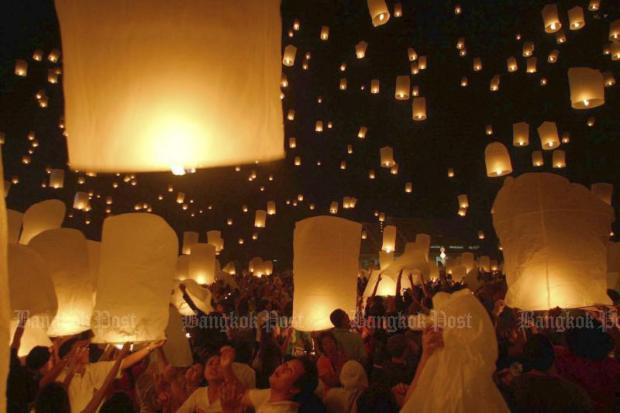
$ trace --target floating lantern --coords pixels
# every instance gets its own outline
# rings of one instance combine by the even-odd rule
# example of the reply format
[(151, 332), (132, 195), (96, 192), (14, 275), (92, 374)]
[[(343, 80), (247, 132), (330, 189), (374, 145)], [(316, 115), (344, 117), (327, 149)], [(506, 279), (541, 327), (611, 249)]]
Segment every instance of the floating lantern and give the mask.
[(292, 149), (296, 148), (296, 138), (294, 137), (290, 137), (289, 140), (289, 148)]
[(425, 55), (421, 55), (418, 59), (418, 66), (420, 70), (426, 70), (427, 68), (427, 58)]
[(557, 149), (553, 151), (552, 156), (552, 164), (553, 168), (560, 169), (565, 168), (566, 166), (566, 162), (565, 151)]
[(620, 60), (620, 41), (615, 41), (611, 43), (610, 49), (611, 59), (612, 61), (616, 61)]
[(598, 11), (600, 7), (600, 0), (590, 0), (588, 6), (588, 10), (591, 11)]
[(457, 196), (457, 197), (459, 208), (465, 209), (469, 208), (469, 203), (467, 194), (461, 194)]
[(419, 94), (419, 86), (416, 85), (412, 87), (411, 94), (412, 96), (417, 97)]
[(387, 23), (390, 18), (390, 14), (387, 6), (384, 0), (367, 0), (368, 10), (374, 27), (377, 27)]
[(361, 41), (357, 43), (355, 47), (355, 51), (357, 59), (363, 59), (365, 56), (366, 51), (368, 44), (368, 43), (364, 41)]
[(323, 132), (323, 121), (319, 120), (317, 120), (315, 124), (315, 132), (319, 133)]
[(393, 156), (393, 151), (392, 147), (387, 146), (385, 147), (380, 148), (380, 159), (381, 167), (386, 168), (391, 168), (395, 163)]
[(383, 231), (383, 238), (382, 251), (387, 253), (391, 253), (395, 251), (396, 241), (396, 227), (392, 225), (386, 225)]
[(600, 71), (584, 67), (569, 68), (568, 75), (570, 88), (571, 106), (575, 109), (588, 109), (600, 106), (605, 103), (604, 78)]
[(398, 100), (409, 100), (410, 82), (410, 77), (406, 75), (402, 76), (396, 76), (395, 97)]
[(544, 161), (543, 154), (541, 151), (533, 151), (532, 154), (532, 165), (535, 167), (540, 167), (544, 165)]
[(371, 85), (370, 90), (371, 94), (378, 94), (380, 91), (380, 82), (378, 79), (374, 79), (372, 80), (371, 81)]
[(518, 70), (518, 68), (517, 61), (515, 57), (509, 57), (507, 60), (507, 68), (508, 72), (514, 72)]
[(19, 243), (26, 245), (37, 235), (45, 231), (60, 228), (65, 218), (66, 208), (63, 202), (55, 199), (51, 199), (34, 204), (27, 209), (23, 216), (23, 226)]
[(414, 121), (422, 121), (427, 118), (426, 109), (426, 101), (425, 97), (414, 97), (412, 105), (412, 116)]
[(321, 28), (320, 35), (320, 39), (324, 41), (326, 41), (329, 39), (329, 35), (330, 31), (329, 26), (322, 26)]
[(276, 213), (276, 205), (275, 201), (268, 201), (267, 204), (267, 214), (270, 215), (275, 215)]
[(43, 56), (44, 52), (40, 49), (36, 49), (33, 53), (32, 58), (34, 61), (40, 62), (43, 60)]
[(287, 45), (284, 50), (284, 52), (282, 60), (282, 64), (285, 66), (290, 67), (294, 66), (296, 55), (297, 48), (295, 46), (291, 45)]
[(183, 255), (191, 255), (192, 251), (192, 247), (199, 242), (199, 234), (198, 232), (190, 231), (185, 231), (183, 234), (183, 240), (182, 251)]
[(454, 169), (452, 168), (448, 168), (447, 174), (449, 178), (453, 178), (455, 176)]
[(418, 57), (417, 52), (411, 47), (407, 49), (408, 60), (411, 62), (415, 61)]
[(610, 23), (609, 34), (609, 40), (613, 42), (614, 41), (620, 40), (620, 19), (617, 19)]
[(369, 169), (369, 179), (374, 180), (375, 178), (375, 171), (371, 169), (370, 171)]
[[(115, 3), (59, 1), (55, 2), (62, 37), (64, 79), (63, 83), (69, 163), (73, 169), (111, 172), (164, 171), (221, 166), (284, 158), (282, 119), (279, 82), (281, 74), (281, 34), (280, 1), (246, 2), (241, 13), (236, 2), (213, 3), (194, 0), (181, 3), (163, 1), (146, 5), (140, 2)], [(54, 50), (49, 55), (50, 62), (58, 61), (61, 52)]]
[(338, 202), (334, 202), (336, 201), (332, 202), (331, 203), (329, 208), (329, 212), (332, 214), (337, 214), (338, 210)]
[(397, 175), (399, 170), (399, 167), (397, 163), (395, 163), (390, 169), (390, 173), (393, 175)]
[(394, 4), (394, 17), (401, 17), (402, 15), (402, 4), (399, 2)]
[(537, 58), (535, 57), (530, 57), (526, 59), (526, 73), (530, 74), (538, 72), (537, 71)]
[(542, 10), (542, 16), (546, 33), (554, 33), (561, 29), (562, 25), (560, 21), (558, 13), (557, 4), (553, 3), (554, 4), (547, 4)]
[(558, 44), (562, 44), (566, 42), (566, 36), (563, 30), (561, 30), (557, 32), (555, 36), (556, 38), (556, 43)]
[(19, 59), (17, 59), (15, 63), (14, 74), (20, 77), (25, 77), (27, 76), (28, 68), (28, 64), (25, 60)]
[(365, 139), (367, 132), (367, 127), (363, 126), (359, 129), (357, 136), (360, 139)]
[(88, 193), (82, 192), (76, 192), (74, 199), (73, 206), (74, 209), (87, 211), (86, 210), (90, 209), (90, 202)]
[(468, 85), (468, 78), (466, 77), (462, 77), (460, 83), (461, 87), (467, 87)]
[(65, 171), (62, 169), (53, 169), (50, 171), (49, 182), (49, 187), (54, 189), (58, 189), (63, 188), (64, 184), (64, 179)]
[(180, 191), (177, 195), (176, 199), (176, 203), (179, 204), (183, 204), (185, 201), (185, 197), (186, 197), (185, 193), (181, 192)]
[(254, 226), (257, 228), (264, 228), (266, 224), (267, 211), (263, 210), (256, 210), (255, 215), (255, 219)]
[(293, 109), (289, 109), (287, 113), (287, 118), (289, 121), (293, 121), (295, 118), (295, 110)]
[(529, 145), (529, 124), (525, 122), (519, 122), (513, 124), (513, 146), (520, 147)]
[(541, 144), (542, 149), (547, 150), (552, 150), (558, 147), (560, 144), (557, 127), (555, 122), (545, 121), (537, 129)]
[(603, 73), (605, 87), (610, 87), (615, 85), (616, 83), (615, 77), (611, 71), (608, 71)]
[(579, 6), (576, 6), (568, 10), (569, 25), (569, 29), (574, 31), (575, 30), (579, 30), (583, 28), (586, 24), (584, 15), (583, 8)]
[(346, 90), (347, 88), (347, 79), (345, 78), (341, 78), (339, 82), (339, 89), (342, 90)]
[(530, 57), (532, 56), (535, 49), (535, 45), (533, 42), (529, 41), (528, 41), (523, 44), (522, 53), (523, 57)]
[(481, 58), (479, 57), (475, 57), (473, 60), (473, 71), (481, 71), (482, 69), (482, 65)]
[(213, 245), (216, 249), (216, 253), (218, 253), (223, 250), (224, 246), (224, 240), (223, 240), (221, 235), (221, 231), (216, 230), (212, 230), (207, 232), (207, 242), (211, 245)]
[(200, 284), (211, 284), (215, 282), (216, 262), (216, 248), (210, 244), (197, 243), (192, 246), (192, 253), (189, 257), (188, 266), (188, 277)]
[(499, 75), (495, 75), (490, 81), (490, 90), (494, 92), (498, 90), (499, 90), (500, 82), (500, 77)]
[(553, 64), (557, 62), (559, 54), (559, 50), (555, 49), (551, 51), (548, 56), (548, 62)]
[(410, 182), (406, 182), (405, 185), (405, 193), (412, 193), (413, 188), (413, 184)]
[(485, 132), (487, 136), (489, 136), (493, 135), (493, 126), (489, 124), (485, 126)]
[(485, 147), (485, 160), (487, 175), (489, 177), (500, 177), (512, 173), (512, 167), (509, 153), (506, 147), (501, 142), (492, 142)]

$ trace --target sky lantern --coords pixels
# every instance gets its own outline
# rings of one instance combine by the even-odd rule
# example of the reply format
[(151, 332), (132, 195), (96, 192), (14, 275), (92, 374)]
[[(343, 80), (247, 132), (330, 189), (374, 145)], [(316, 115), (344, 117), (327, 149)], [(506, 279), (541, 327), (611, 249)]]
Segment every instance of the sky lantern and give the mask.
[(275, 201), (269, 201), (268, 200), (266, 209), (268, 215), (275, 215), (276, 213), (276, 205)]
[(183, 238), (182, 251), (183, 255), (191, 255), (192, 251), (192, 247), (199, 242), (199, 233), (194, 231), (184, 231), (183, 234)]
[(315, 132), (320, 133), (322, 133), (324, 129), (324, 125), (322, 120), (317, 120), (315, 123)]
[(34, 204), (27, 209), (23, 216), (23, 225), (20, 239), (20, 243), (26, 245), (36, 236), (41, 233), (48, 230), (60, 228), (65, 218), (66, 208), (64, 202), (54, 199), (50, 199)]
[(359, 41), (355, 46), (355, 51), (357, 59), (363, 59), (365, 56), (368, 43), (364, 41)]
[(530, 74), (538, 72), (537, 71), (537, 57), (533, 56), (532, 57), (528, 57), (526, 60), (526, 73)]
[(513, 124), (513, 146), (520, 147), (529, 145), (529, 124), (526, 122), (519, 122)]
[(588, 10), (591, 11), (598, 11), (600, 7), (600, 0), (590, 0), (588, 6)]
[[(200, 1), (143, 3), (139, 1), (75, 2), (71, 0), (57, 0), (55, 4), (62, 37), (65, 115), (69, 161), (71, 168), (104, 172), (171, 171), (178, 174), (187, 169), (231, 165), (250, 162), (280, 159), (284, 157), (280, 86), (281, 73), (280, 56), (281, 33), (280, 2), (275, 0), (256, 2), (244, 0), (241, 13), (238, 2), (213, 3)], [(59, 51), (49, 55), (50, 61), (58, 61)]]
[(376, 27), (386, 24), (390, 18), (390, 14), (387, 6), (385, 0), (367, 0), (368, 9), (372, 22), (373, 26)]
[(512, 56), (507, 59), (507, 71), (510, 72), (515, 72), (518, 70), (518, 66), (516, 58), (513, 56)]
[(620, 39), (620, 19), (616, 19), (610, 23), (609, 34), (609, 40), (612, 41), (619, 41)]
[(338, 213), (338, 209), (339, 205), (338, 202), (334, 201), (330, 203), (329, 212), (334, 215)]
[(552, 156), (552, 164), (553, 168), (560, 169), (565, 168), (566, 166), (566, 155), (564, 150), (557, 149), (553, 151)]
[(489, 177), (500, 177), (512, 173), (512, 166), (509, 153), (506, 147), (501, 142), (492, 142), (487, 145), (485, 149), (485, 160), (487, 175)]
[(481, 58), (479, 57), (475, 57), (473, 60), (473, 65), (472, 63), (473, 69), (473, 71), (481, 71), (482, 69), (482, 65)]
[(321, 28), (320, 35), (320, 39), (324, 41), (327, 41), (329, 38), (330, 29), (329, 26), (322, 26)]
[(407, 53), (408, 59), (410, 62), (417, 60), (418, 56), (418, 55), (415, 49), (411, 47), (407, 49)]
[[(139, 213), (132, 213), (106, 218), (103, 225), (99, 274), (97, 281), (97, 296), (95, 314), (99, 314), (99, 319), (93, 319), (94, 343), (117, 343), (155, 341), (164, 339), (166, 326), (168, 322), (168, 305), (170, 293), (173, 287), (177, 258), (178, 242), (176, 234), (162, 218), (153, 214)], [(129, 318), (130, 322), (122, 323)]]
[(394, 12), (394, 17), (402, 17), (403, 12), (402, 9), (402, 4), (399, 2), (395, 3), (393, 8)]
[(555, 33), (556, 43), (558, 44), (562, 44), (566, 42), (566, 36), (563, 30), (559, 30), (559, 31)]
[(426, 107), (426, 101), (425, 97), (414, 97), (412, 105), (412, 117), (414, 121), (422, 121), (427, 118)]
[(412, 193), (413, 189), (413, 185), (412, 182), (406, 182), (405, 185), (405, 193)]
[(60, 189), (64, 187), (64, 181), (65, 171), (62, 169), (51, 169), (50, 171), (49, 182), (49, 187), (55, 189)]
[(257, 228), (264, 228), (266, 225), (267, 211), (263, 210), (256, 210), (255, 215), (255, 219), (254, 226)]
[(542, 10), (542, 15), (545, 31), (547, 33), (554, 33), (561, 29), (562, 25), (559, 18), (557, 4), (553, 3), (544, 6)]
[(387, 225), (383, 230), (383, 238), (382, 251), (389, 253), (395, 251), (396, 243), (396, 226), (391, 225)]
[(215, 282), (216, 264), (216, 248), (210, 244), (198, 243), (192, 246), (192, 253), (189, 257), (188, 266), (188, 277), (200, 284), (211, 284)]
[(605, 183), (593, 183), (591, 186), (592, 193), (608, 205), (612, 205), (613, 188), (614, 190), (613, 184)]
[(547, 61), (549, 62), (547, 63), (552, 63), (552, 64), (557, 62), (559, 54), (559, 50), (555, 49), (549, 53)]
[(393, 156), (393, 148), (389, 146), (384, 147), (380, 148), (380, 161), (381, 167), (386, 168), (390, 168), (396, 163)]
[(6, 217), (7, 221), (6, 223), (7, 227), (8, 243), (18, 243), (20, 236), (22, 227), (23, 219), (24, 214), (18, 211), (7, 209)]
[(293, 270), (295, 287), (293, 302), (293, 328), (302, 331), (318, 331), (327, 329), (332, 327), (329, 316), (332, 311), (339, 308), (350, 314), (356, 310), (358, 263), (361, 239), (360, 235), (362, 228), (361, 224), (340, 218), (324, 216), (319, 216), (298, 221), (295, 226), (293, 247), (294, 251)]
[(19, 76), (20, 77), (26, 77), (28, 72), (28, 62), (22, 59), (17, 59), (15, 63), (14, 71), (15, 75)]
[(185, 201), (186, 194), (182, 192), (178, 192), (180, 193), (177, 193), (176, 202), (178, 204), (183, 204)]
[(426, 70), (427, 68), (427, 56), (425, 55), (420, 55), (418, 58), (418, 66), (420, 70)]
[(611, 71), (607, 71), (603, 73), (605, 87), (610, 87), (615, 85), (616, 83), (615, 77)]
[(535, 44), (531, 41), (526, 41), (528, 42), (524, 42), (522, 50), (522, 56), (525, 57), (530, 57), (532, 56), (535, 49)]
[(297, 146), (296, 138), (294, 137), (290, 137), (289, 140), (289, 148), (291, 149), (295, 149)]
[(341, 78), (339, 82), (339, 89), (342, 90), (346, 90), (347, 88), (347, 79), (345, 78)]
[(207, 242), (212, 245), (216, 248), (216, 253), (218, 253), (223, 250), (224, 246), (224, 241), (221, 234), (221, 231), (216, 230), (212, 230), (207, 232)]
[(500, 82), (500, 76), (498, 75), (496, 75), (491, 78), (489, 87), (492, 92), (498, 91), (499, 90)]
[(507, 277), (508, 290), (505, 300), (508, 307), (531, 311), (545, 310), (557, 307), (574, 308), (611, 304), (607, 292), (606, 258), (608, 238), (613, 218), (613, 210), (583, 186), (571, 183), (560, 175), (545, 173), (527, 173), (515, 178), (507, 178), (495, 199), (494, 206), (493, 223), (503, 248), (504, 267)]
[(547, 150), (552, 150), (556, 148), (560, 145), (560, 142), (556, 123), (549, 121), (545, 121), (537, 129), (541, 144), (542, 149)]
[(410, 78), (407, 74), (402, 76), (396, 76), (395, 97), (398, 100), (408, 100), (410, 91)]
[(459, 208), (465, 209), (469, 208), (469, 202), (467, 194), (461, 194), (457, 196), (457, 197)]
[(379, 79), (373, 79), (371, 80), (370, 93), (373, 94), (378, 94), (380, 91), (380, 83)]
[(78, 193), (77, 191), (74, 197), (73, 208), (79, 210), (88, 210), (90, 207), (90, 199), (88, 193), (79, 191)]
[(620, 60), (620, 41), (615, 41), (611, 43), (610, 51), (611, 59), (612, 61), (616, 61)]
[(575, 30), (579, 30), (586, 26), (583, 8), (579, 6), (576, 6), (568, 10), (569, 25), (569, 29), (574, 31)]
[(532, 162), (532, 166), (536, 167), (540, 167), (544, 165), (544, 160), (542, 151), (533, 151), (531, 156)]
[(575, 109), (588, 109), (600, 106), (605, 103), (605, 84), (603, 75), (599, 70), (583, 67), (568, 69), (568, 75), (570, 88), (571, 106)]

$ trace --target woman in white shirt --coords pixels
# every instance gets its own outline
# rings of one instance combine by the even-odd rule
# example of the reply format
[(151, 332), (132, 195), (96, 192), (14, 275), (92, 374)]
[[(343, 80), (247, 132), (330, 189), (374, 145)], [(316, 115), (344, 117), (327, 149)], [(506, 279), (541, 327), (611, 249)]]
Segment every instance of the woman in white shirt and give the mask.
[(220, 363), (220, 356), (216, 355), (208, 359), (204, 369), (204, 376), (208, 384), (206, 387), (201, 387), (194, 391), (190, 396), (175, 413), (194, 413), (197, 409), (201, 409), (205, 413), (214, 413), (222, 411), (220, 400), (220, 390), (224, 382), (224, 377)]

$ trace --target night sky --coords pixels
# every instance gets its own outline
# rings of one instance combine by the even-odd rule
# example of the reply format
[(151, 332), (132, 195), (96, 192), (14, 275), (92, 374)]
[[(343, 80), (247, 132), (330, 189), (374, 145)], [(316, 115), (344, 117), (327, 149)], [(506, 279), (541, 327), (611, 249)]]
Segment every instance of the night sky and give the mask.
[[(614, 202), (617, 210), (620, 181), (620, 85), (606, 87), (606, 105), (589, 111), (571, 110), (566, 70), (577, 65), (612, 72), (620, 84), (620, 64), (602, 53), (608, 34), (609, 22), (620, 17), (620, 1), (602, 0), (600, 12), (587, 12), (587, 1), (559, 1), (560, 16), (567, 27), (566, 10), (577, 4), (585, 8), (587, 27), (577, 32), (566, 31), (567, 43), (558, 46), (553, 35), (544, 33), (540, 11), (546, 2), (530, 0), (461, 0), (462, 14), (454, 15), (455, 1), (403, 0), (403, 16), (373, 29), (365, 0), (282, 1), (282, 45), (293, 44), (298, 48), (295, 67), (283, 67), (289, 82), (283, 101), (284, 117), (290, 107), (297, 111), (293, 123), (284, 119), (286, 159), (268, 164), (242, 166), (239, 173), (232, 167), (211, 169), (180, 177), (165, 173), (135, 174), (135, 187), (114, 175), (99, 174), (96, 178), (66, 171), (64, 189), (41, 188), (48, 178), (45, 168), (67, 168), (66, 140), (58, 126), (63, 111), (62, 76), (56, 86), (46, 82), (50, 62), (35, 63), (31, 57), (35, 49), (61, 48), (57, 21), (52, 0), (22, 0), (1, 3), (0, 16), (0, 127), (6, 138), (2, 149), (6, 181), (18, 176), (19, 184), (11, 186), (7, 206), (23, 212), (32, 203), (53, 197), (66, 201), (69, 214), (64, 226), (82, 229), (89, 238), (98, 239), (105, 212), (105, 196), (114, 196), (113, 214), (133, 211), (136, 204), (146, 203), (180, 233), (188, 230), (199, 231), (206, 243), (206, 230), (221, 229), (226, 243), (220, 262), (236, 259), (242, 262), (254, 256), (277, 260), (281, 269), (291, 265), (293, 222), (310, 216), (328, 213), (330, 203), (351, 195), (359, 200), (355, 209), (339, 211), (339, 216), (367, 223), (369, 229), (377, 226), (376, 212), (385, 212), (387, 224), (393, 219), (412, 218), (420, 220), (454, 222), (463, 243), (478, 242), (484, 252), (498, 256), (490, 215), (491, 204), (504, 178), (486, 178), (483, 148), (495, 139), (509, 147), (515, 176), (532, 171), (554, 171), (578, 183), (610, 182), (616, 187)], [(411, 101), (394, 100), (395, 76), (410, 74), (407, 47), (428, 58), (428, 68), (410, 79), (427, 101), (428, 119), (420, 123), (411, 120)], [(545, 167), (531, 167), (531, 151), (541, 149), (535, 128), (545, 120), (557, 122), (560, 133), (570, 133), (570, 142), (560, 147), (567, 152), (567, 169), (551, 169), (551, 151), (545, 151)], [(264, 209), (268, 200), (276, 200), (278, 211), (252, 241), (255, 209)], [(530, 145), (523, 148), (512, 147), (512, 124), (521, 121), (530, 123)], [(400, 172), (395, 176), (379, 166), (379, 147), (392, 146)], [(521, 53), (523, 41), (533, 41), (538, 62), (538, 73), (527, 74)], [(92, 211), (86, 213), (71, 209), (75, 191), (93, 191)], [(469, 195), (470, 208), (466, 217), (457, 217), (457, 194)], [(15, 59), (20, 58), (30, 61), (27, 79), (13, 75)], [(39, 143), (28, 166), (21, 162), (31, 144), (26, 137), (33, 130)], [(362, 39), (369, 43), (365, 59), (355, 59), (354, 45)], [(42, 88), (49, 98), (49, 107), (41, 109), (33, 95)], [(519, 72), (506, 73), (506, 58), (517, 56)], [(489, 79), (496, 74), (501, 74), (500, 91), (489, 92)], [(314, 132), (315, 121), (333, 122), (333, 127), (320, 134)], [(175, 202), (177, 192), (187, 193), (188, 207), (185, 211)], [(377, 96), (369, 94), (370, 79), (380, 79), (381, 91)], [(467, 56), (460, 57), (455, 45), (458, 38), (465, 37)], [(328, 24), (331, 35), (326, 43), (319, 39), (320, 27)], [(547, 64), (547, 55), (554, 49), (561, 51), (557, 64)], [(472, 72), (472, 57), (482, 58), (483, 71)], [(288, 34), (296, 17), (302, 26), (291, 39)], [(365, 140), (356, 139), (360, 125), (369, 129)], [(306, 51), (311, 53), (308, 70), (301, 69)], [(340, 78), (347, 78), (348, 88), (342, 92), (338, 87)], [(297, 149), (288, 149), (288, 137), (297, 138)], [(293, 166), (294, 156), (302, 156), (302, 167)], [(404, 185), (413, 182), (413, 193), (405, 194)], [(597, 119), (594, 128), (585, 124), (591, 115)], [(468, 76), (469, 87), (460, 87), (461, 77)], [(493, 125), (493, 136), (485, 135), (485, 125)], [(485, 231), (485, 241), (477, 241), (477, 230)], [(368, 180), (369, 169), (375, 169), (376, 180)], [(447, 169), (453, 167), (456, 177), (449, 179)], [(247, 178), (255, 170), (257, 177), (252, 183)], [(549, 81), (546, 87), (539, 86), (542, 77)], [(346, 72), (338, 70), (342, 62), (347, 64)], [(353, 154), (347, 154), (347, 144), (353, 145)], [(305, 199), (292, 206), (300, 193)], [(78, 177), (85, 177), (85, 184), (78, 184)], [(339, 169), (344, 159), (348, 169)], [(232, 217), (233, 226), (225, 224)]]

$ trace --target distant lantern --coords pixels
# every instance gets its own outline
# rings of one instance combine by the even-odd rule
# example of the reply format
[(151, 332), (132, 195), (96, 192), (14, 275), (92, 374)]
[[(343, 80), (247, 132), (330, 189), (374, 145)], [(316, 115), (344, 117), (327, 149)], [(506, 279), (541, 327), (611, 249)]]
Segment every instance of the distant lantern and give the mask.
[(612, 184), (606, 183), (593, 183), (591, 186), (591, 190), (593, 194), (603, 201), (609, 205), (612, 205), (612, 201), (613, 191), (614, 188)]
[(559, 50), (555, 49), (549, 53), (547, 61), (552, 64), (557, 62), (559, 54)]
[(514, 72), (518, 70), (518, 67), (516, 58), (512, 56), (507, 59), (507, 71), (510, 72)]
[(50, 84), (56, 84), (58, 81), (58, 76), (53, 69), (49, 69), (48, 72), (47, 79)]
[(419, 67), (419, 63), (417, 62), (412, 62), (410, 65), (410, 71), (411, 75), (416, 75), (418, 74), (420, 70)]
[(397, 175), (399, 170), (399, 167), (397, 163), (396, 163), (390, 167), (390, 173), (393, 175)]
[(319, 133), (323, 132), (324, 127), (323, 125), (323, 121), (319, 120), (317, 120), (315, 124), (315, 132)]
[(532, 154), (532, 165), (535, 167), (540, 167), (544, 165), (544, 160), (542, 151), (533, 151)]
[(569, 30), (580, 30), (586, 25), (583, 8), (579, 6), (576, 6), (568, 10), (569, 26)]
[(216, 230), (212, 230), (207, 232), (207, 242), (212, 245), (216, 248), (216, 252), (218, 253), (223, 250), (224, 246), (224, 240), (223, 240), (221, 235), (221, 231)]
[(183, 255), (191, 255), (192, 251), (192, 247), (199, 242), (199, 234), (198, 232), (190, 231), (185, 231), (183, 234), (183, 240), (182, 251)]
[(363, 126), (359, 129), (357, 136), (360, 139), (365, 139), (367, 132), (367, 127)]
[(385, 147), (380, 148), (380, 161), (381, 167), (386, 168), (391, 168), (395, 163), (393, 155), (393, 151), (392, 147), (387, 146)]
[(462, 76), (460, 83), (461, 87), (467, 87), (468, 85), (468, 78), (464, 76), (463, 78)]
[(460, 208), (460, 206), (457, 212), (458, 215), (462, 217), (465, 217), (467, 214), (467, 208)]
[(542, 149), (547, 150), (552, 150), (556, 148), (560, 145), (560, 142), (556, 122), (545, 121), (537, 129), (541, 144)]
[(600, 70), (582, 67), (568, 69), (568, 74), (570, 89), (571, 106), (575, 109), (588, 109), (600, 106), (605, 103), (605, 84), (603, 75)]
[(369, 179), (374, 180), (375, 178), (375, 171), (371, 169), (368, 174), (369, 178)]
[(406, 182), (405, 185), (405, 193), (412, 193), (413, 188), (413, 184), (410, 182)]
[(533, 56), (526, 59), (526, 73), (530, 74), (538, 72), (537, 71), (537, 58)]
[(389, 253), (395, 251), (396, 241), (396, 233), (397, 231), (396, 226), (390, 225), (386, 225), (383, 231), (383, 238), (382, 251)]
[(499, 90), (500, 82), (500, 77), (499, 75), (495, 75), (490, 81), (490, 90), (494, 92), (498, 90)]
[(48, 55), (48, 61), (52, 63), (56, 63), (59, 61), (60, 55), (60, 51), (57, 49), (52, 49)]
[(188, 278), (193, 280), (200, 284), (211, 284), (215, 282), (216, 266), (216, 248), (210, 244), (196, 243), (192, 248), (192, 253), (189, 257), (188, 264)]
[(414, 85), (413, 87), (412, 85), (411, 94), (412, 96), (417, 97), (419, 94), (419, 87), (418, 85)]
[(484, 240), (485, 238), (485, 233), (481, 230), (479, 230), (477, 234), (479, 240)]
[(87, 210), (90, 206), (90, 202), (88, 193), (84, 192), (76, 192), (74, 199), (73, 206), (74, 209), (81, 210)]
[(355, 51), (357, 59), (363, 59), (365, 56), (368, 43), (364, 41), (361, 41), (357, 43), (355, 47)]
[(283, 59), (282, 57), (282, 62), (284, 66), (290, 67), (294, 66), (296, 55), (297, 48), (293, 45), (287, 45), (284, 50)]
[(44, 52), (40, 49), (35, 49), (37, 50), (34, 50), (32, 57), (33, 60), (39, 62), (43, 60), (43, 56)]
[(609, 40), (612, 41), (616, 41), (620, 40), (620, 19), (617, 19), (610, 23), (609, 34)]
[(409, 99), (410, 87), (410, 78), (408, 75), (396, 76), (395, 97), (398, 100), (405, 100)]
[(284, 88), (288, 87), (288, 79), (285, 73), (284, 72), (281, 74), (281, 78), (280, 85), (283, 89)]
[(64, 187), (64, 181), (65, 171), (62, 169), (51, 169), (50, 171), (49, 182), (49, 187), (55, 189), (60, 189)]
[(554, 33), (561, 29), (562, 25), (559, 18), (557, 4), (553, 3), (551, 4), (547, 4), (542, 10), (542, 16), (546, 33)]
[(186, 197), (185, 193), (181, 192), (180, 191), (177, 195), (176, 199), (176, 203), (179, 204), (183, 204), (185, 201), (185, 197)]
[(373, 79), (371, 80), (370, 93), (373, 94), (378, 94), (380, 91), (380, 81), (377, 79)]
[(459, 208), (465, 209), (469, 208), (469, 202), (467, 194), (461, 194), (457, 196), (457, 197)]
[(493, 142), (488, 144), (485, 150), (485, 160), (487, 175), (489, 177), (500, 177), (512, 173), (512, 167), (509, 153), (506, 147), (501, 142)]
[(294, 161), (294, 165), (297, 166), (301, 166), (302, 163), (301, 158), (300, 156), (295, 156)]
[(348, 144), (347, 147), (347, 153), (349, 154), (353, 154), (353, 146), (350, 144)]
[(296, 138), (294, 137), (290, 137), (289, 140), (289, 148), (292, 149), (296, 148), (297, 144), (296, 143)]
[(610, 71), (608, 71), (603, 73), (605, 87), (610, 87), (615, 85), (616, 84), (616, 80), (612, 72)]
[(387, 6), (384, 0), (367, 0), (368, 10), (374, 27), (380, 26), (388, 22), (390, 18), (390, 14)]
[(26, 77), (28, 72), (28, 64), (25, 60), (19, 59), (17, 59), (15, 63), (14, 74), (20, 77)]
[(412, 105), (412, 117), (414, 121), (422, 121), (427, 118), (426, 107), (426, 101), (425, 97), (414, 97)]
[(475, 57), (473, 60), (473, 71), (481, 71), (482, 69), (482, 65), (481, 58), (479, 57)]
[(610, 52), (612, 61), (616, 61), (620, 60), (620, 41), (615, 41), (611, 43)]
[(590, 0), (588, 6), (588, 10), (591, 11), (598, 11), (600, 8), (600, 0)]
[(493, 126), (489, 124), (485, 126), (485, 132), (487, 136), (489, 136), (493, 135)]
[(337, 214), (338, 212), (338, 202), (334, 202), (336, 201), (332, 202), (331, 203), (329, 208), (329, 212), (332, 214)]
[(342, 90), (346, 90), (347, 88), (347, 79), (345, 78), (341, 78), (339, 82), (339, 89)]
[(562, 44), (566, 42), (566, 36), (563, 30), (559, 30), (555, 35), (557, 45), (558, 44)]
[(408, 60), (411, 62), (417, 60), (418, 56), (417, 51), (416, 53), (415, 49), (410, 47), (410, 48), (407, 49)]
[(448, 168), (447, 174), (449, 178), (453, 178), (455, 175), (454, 169), (452, 168)]
[(557, 149), (553, 151), (552, 156), (552, 164), (553, 168), (559, 169), (567, 167), (566, 166), (566, 160), (565, 151)]
[(394, 4), (394, 17), (401, 17), (403, 12), (402, 11), (402, 4), (399, 2), (398, 2)]
[(267, 214), (270, 215), (275, 215), (276, 213), (276, 205), (275, 201), (268, 201), (267, 204)]
[(324, 41), (327, 41), (329, 38), (330, 29), (329, 26), (322, 26), (321, 29), (320, 35), (320, 39)]
[(420, 70), (426, 70), (427, 68), (427, 56), (425, 55), (420, 55), (418, 59), (418, 65)]
[(532, 56), (535, 49), (535, 45), (532, 41), (528, 41), (523, 44), (522, 53), (523, 57), (530, 57)]
[(345, 160), (342, 160), (340, 164), (340, 168), (341, 170), (345, 170), (347, 169), (347, 165)]
[(568, 144), (570, 141), (570, 133), (568, 131), (564, 131), (566, 132), (563, 132), (561, 142), (563, 144)]
[(529, 124), (525, 122), (519, 122), (513, 124), (513, 146), (520, 147), (529, 145)]
[(457, 41), (456, 46), (457, 50), (461, 50), (465, 48), (465, 41), (464, 37), (460, 37)]
[[(101, 2), (58, 0), (55, 4), (62, 34), (64, 105), (69, 163), (75, 169), (108, 172), (152, 172), (232, 165), (255, 161), (268, 161), (284, 158), (282, 118), (280, 95), (281, 57), (280, 0), (245, 2), (241, 13), (237, 2), (219, 2), (216, 7), (211, 2), (197, 1), (143, 3), (139, 2), (114, 3), (117, 7)], [(49, 53), (49, 61), (58, 61), (61, 52), (55, 50)]]

